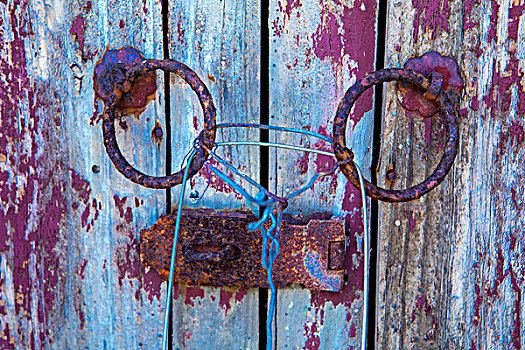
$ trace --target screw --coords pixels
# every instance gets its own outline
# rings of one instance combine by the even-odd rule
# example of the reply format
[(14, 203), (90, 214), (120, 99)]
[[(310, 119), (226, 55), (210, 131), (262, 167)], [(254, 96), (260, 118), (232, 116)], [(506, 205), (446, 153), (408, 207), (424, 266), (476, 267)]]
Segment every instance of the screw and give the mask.
[(386, 174), (386, 179), (391, 182), (392, 182), (396, 179), (396, 175), (393, 165), (392, 167), (391, 165), (387, 167)]
[(122, 89), (124, 92), (128, 92), (132, 89), (133, 85), (132, 84), (129, 80), (125, 80), (122, 84)]
[(154, 136), (154, 137), (158, 138), (162, 138), (163, 136), (163, 132), (161, 127), (159, 126), (158, 126), (154, 128), (152, 132)]
[(156, 143), (160, 144), (162, 142), (163, 136), (163, 131), (161, 126), (159, 122), (157, 121), (155, 121), (155, 125), (151, 132), (151, 137), (153, 142)]
[(100, 169), (98, 165), (93, 165), (92, 168), (92, 172), (96, 174), (100, 172)]

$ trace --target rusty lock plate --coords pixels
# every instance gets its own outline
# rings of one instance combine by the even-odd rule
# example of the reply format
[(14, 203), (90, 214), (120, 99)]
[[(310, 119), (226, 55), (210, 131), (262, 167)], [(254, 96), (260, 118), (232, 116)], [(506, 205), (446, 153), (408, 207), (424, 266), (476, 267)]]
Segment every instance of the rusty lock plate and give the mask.
[[(252, 232), (247, 229), (248, 224), (258, 220), (253, 214), (245, 212), (222, 212), (209, 209), (198, 209), (194, 210), (183, 210), (177, 247), (177, 257), (174, 275), (174, 281), (190, 284), (214, 286), (259, 287), (268, 288), (266, 271), (261, 264), (262, 237), (259, 231)], [(329, 291), (339, 291), (343, 284), (345, 248), (344, 218), (336, 218), (329, 220), (312, 219), (305, 224), (297, 224), (284, 218), (279, 236), (280, 250), (275, 262), (273, 270), (274, 283), (279, 288), (295, 283), (300, 284), (309, 289)], [(163, 215), (153, 226), (142, 231), (140, 241), (141, 258), (145, 264), (156, 269), (164, 280), (168, 279), (176, 215)]]

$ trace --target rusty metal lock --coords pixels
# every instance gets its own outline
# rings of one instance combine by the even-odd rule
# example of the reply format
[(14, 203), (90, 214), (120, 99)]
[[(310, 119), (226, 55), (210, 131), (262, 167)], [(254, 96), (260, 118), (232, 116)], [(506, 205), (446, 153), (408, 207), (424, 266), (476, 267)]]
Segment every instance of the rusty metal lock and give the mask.
[[(247, 225), (258, 220), (253, 214), (245, 212), (222, 212), (209, 209), (186, 210), (182, 214), (174, 275), (174, 281), (190, 284), (218, 286), (251, 287), (268, 287), (266, 271), (261, 265), (261, 254), (263, 243), (260, 232), (248, 230)], [(280, 235), (280, 251), (273, 268), (273, 277), (276, 287), (281, 288), (294, 283), (300, 284), (309, 289), (339, 292), (343, 284), (345, 252), (344, 218), (335, 218), (328, 220), (312, 219), (307, 222), (299, 222), (284, 218)], [(141, 232), (140, 245), (141, 258), (145, 264), (157, 270), (164, 280), (168, 280), (172, 245), (176, 219), (176, 215), (164, 215), (152, 226)]]

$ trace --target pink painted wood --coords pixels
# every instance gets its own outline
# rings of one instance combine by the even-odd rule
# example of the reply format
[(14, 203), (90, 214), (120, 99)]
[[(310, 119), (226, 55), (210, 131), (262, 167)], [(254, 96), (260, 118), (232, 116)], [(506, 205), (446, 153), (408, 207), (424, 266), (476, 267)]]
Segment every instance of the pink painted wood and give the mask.
[[(403, 204), (382, 204), (380, 216), (380, 255), (378, 277), (378, 347), (397, 349), (520, 349), (524, 346), (523, 307), (523, 245), (525, 219), (523, 202), (525, 185), (524, 116), (525, 87), (523, 79), (525, 18), (523, 1), (441, 1), (397, 1), (388, 3), (388, 28), (385, 66), (401, 66), (412, 56), (434, 50), (457, 59), (466, 84), (460, 103), (460, 148), (454, 167), (443, 184), (419, 201)], [(386, 92), (379, 177), (381, 184), (394, 188), (404, 188), (420, 181), (432, 171), (441, 155), (445, 132), (439, 118), (421, 118), (400, 108), (394, 86), (388, 86)], [(385, 180), (386, 168), (395, 167), (396, 179), (392, 184)]]
[[(371, 0), (349, 2), (304, 0), (300, 1), (272, 1), (270, 8), (270, 124), (308, 129), (331, 137), (332, 122), (339, 102), (347, 88), (358, 79), (374, 69), (375, 57), (377, 1)], [(359, 347), (360, 340), (363, 274), (361, 243), (363, 232), (360, 195), (346, 180), (343, 175), (336, 178), (329, 177), (318, 181), (314, 188), (291, 202), (288, 212), (295, 215), (307, 215), (320, 212), (346, 217), (348, 240), (346, 265), (348, 280), (340, 293), (314, 292), (297, 287), (279, 290), (275, 331), (277, 336), (275, 345), (277, 349), (354, 349)], [(328, 170), (336, 165), (335, 159), (326, 156), (282, 150), (271, 151), (271, 164), (270, 181), (272, 189), (282, 196), (307, 183), (316, 172)], [(371, 92), (366, 94), (359, 101), (351, 118), (349, 129), (349, 143), (356, 156), (355, 160), (362, 167), (365, 174), (369, 175), (372, 150), (373, 120), (373, 101)], [(316, 139), (282, 133), (269, 138), (274, 141), (330, 150), (331, 145)]]
[[(133, 46), (149, 57), (162, 57), (160, 1), (119, 2), (100, 0), (48, 2), (28, 1), (9, 1), (0, 3), (0, 124), (0, 349), (159, 348), (165, 288), (158, 275), (141, 264), (137, 249), (138, 229), (153, 223), (165, 207), (165, 193), (139, 187), (124, 179), (113, 167), (104, 151), (101, 128), (97, 121), (102, 106), (93, 103), (92, 73), (95, 64), (107, 47)], [(163, 126), (163, 81), (160, 75), (157, 81), (160, 88), (156, 97), (138, 121), (128, 117), (120, 126), (118, 137), (124, 153), (137, 167), (154, 175), (164, 172), (163, 157), (149, 136), (156, 120)]]

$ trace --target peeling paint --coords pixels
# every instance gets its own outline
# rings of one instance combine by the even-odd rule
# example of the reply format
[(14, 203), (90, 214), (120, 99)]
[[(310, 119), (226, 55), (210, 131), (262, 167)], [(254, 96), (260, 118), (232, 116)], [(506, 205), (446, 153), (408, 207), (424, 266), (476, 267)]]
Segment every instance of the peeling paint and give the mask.
[(412, 6), (416, 9), (417, 13), (415, 17), (413, 25), (414, 27), (414, 31), (413, 38), (414, 42), (418, 41), (420, 35), (419, 31), (421, 26), (424, 32), (431, 32), (431, 38), (436, 39), (438, 33), (449, 31), (448, 19), (450, 13), (449, 0), (441, 0), (437, 1), (433, 0), (412, 0)]
[[(305, 175), (308, 171), (308, 167), (310, 152), (304, 152), (303, 156), (296, 161), (296, 166), (299, 171), (299, 172), (301, 175)], [(304, 146), (309, 148), (309, 146), (308, 144)]]
[(494, 41), (497, 41), (497, 30), (499, 15), (500, 4), (496, 1), (491, 1), (492, 8), (492, 12), (490, 15), (490, 26), (488, 34), (488, 42), (489, 44)]
[[(1, 24), (9, 33), (2, 31), (0, 66), (0, 104), (2, 112), (0, 116), (0, 157), (2, 161), (0, 172), (0, 253), (11, 255), (12, 259), (8, 258), (7, 268), (10, 274), (15, 300), (15, 304), (0, 308), (2, 315), (10, 314), (15, 316), (16, 323), (9, 325), (1, 317), (0, 326), (4, 336), (0, 338), (0, 346), (14, 349), (14, 344), (26, 348), (44, 348), (53, 342), (48, 325), (54, 317), (63, 289), (62, 275), (64, 267), (62, 261), (61, 225), (68, 211), (68, 201), (64, 189), (67, 184), (67, 171), (60, 166), (62, 155), (56, 146), (59, 142), (55, 133), (56, 123), (47, 124), (42, 117), (48, 110), (56, 107), (48, 102), (52, 97), (52, 92), (35, 83), (28, 72), (25, 48), (25, 41), (33, 34), (31, 21), (28, 16), (28, 2), (13, 2), (2, 18), (10, 22)], [(9, 45), (4, 47), (6, 33), (10, 36)], [(37, 322), (31, 316), (36, 310)], [(2, 288), (6, 287), (2, 274)]]
[(306, 350), (317, 350), (320, 348), (321, 342), (319, 335), (319, 331), (317, 323), (317, 321), (314, 321), (314, 322), (310, 324), (306, 324), (304, 330), (304, 334), (306, 338), (306, 342), (304, 348)]
[(510, 146), (520, 146), (525, 139), (524, 127), (516, 121), (513, 121), (506, 132), (501, 132), (501, 139), (500, 148), (507, 150), (507, 143), (510, 139), (511, 143)]
[(296, 11), (296, 17), (300, 17), (301, 15), (298, 9), (302, 6), (301, 0), (282, 0), (278, 2), (278, 11), (283, 15), (282, 19), (283, 23), (280, 23), (281, 19), (282, 18), (278, 17), (272, 22), (274, 29), (274, 34), (279, 37), (283, 34), (283, 29), (287, 27), (289, 23), (292, 16), (292, 12)]
[(141, 291), (145, 291), (151, 306), (155, 297), (160, 301), (161, 291), (161, 285), (162, 281), (160, 275), (153, 269), (148, 268), (140, 261), (139, 243), (131, 229), (127, 229), (119, 228), (127, 232), (127, 242), (119, 244), (115, 251), (115, 261), (118, 273), (118, 278), (119, 286), (122, 288), (124, 282), (127, 278), (131, 287), (133, 288), (132, 280), (138, 280), (138, 285), (135, 290), (135, 299), (140, 300)]
[(83, 56), (84, 52), (84, 38), (85, 24), (85, 20), (81, 14), (78, 14), (75, 18), (71, 25), (70, 30), (71, 35), (73, 35), (79, 46), (79, 50), (80, 50)]
[[(312, 34), (313, 54), (321, 60), (328, 59), (332, 62), (336, 71), (345, 64), (350, 73), (358, 78), (373, 70), (374, 64), (374, 57), (375, 37), (375, 30), (366, 31), (360, 30), (363, 26), (367, 28), (375, 28), (375, 19), (376, 7), (375, 2), (371, 4), (364, 0), (356, 0), (352, 7), (342, 5), (343, 17), (335, 12), (328, 1), (321, 0), (321, 20), (316, 32)], [(358, 123), (366, 112), (372, 110), (373, 90), (369, 89), (363, 93), (360, 99), (356, 102), (353, 113), (349, 116), (349, 125), (354, 126)], [(367, 3), (368, 11), (362, 11), (361, 6)], [(357, 27), (355, 23), (361, 23)]]
[(204, 289), (200, 287), (194, 286), (188, 286), (186, 287), (184, 303), (189, 306), (194, 307), (196, 306), (195, 302), (197, 302), (200, 307), (201, 303), (201, 300), (204, 298), (205, 294)]
[(226, 288), (221, 288), (220, 292), (219, 303), (219, 308), (220, 310), (224, 310), (224, 315), (226, 316), (228, 312), (231, 308), (231, 300), (234, 294), (234, 292), (230, 290), (224, 289)]
[(124, 209), (124, 205), (126, 204), (127, 200), (129, 197), (120, 198), (119, 196), (115, 195), (113, 197), (115, 204), (115, 205), (119, 211), (119, 213), (120, 217), (125, 219), (125, 223), (127, 224), (131, 224), (133, 220), (132, 207), (129, 206)]
[(514, 327), (512, 330), (512, 342), (516, 350), (520, 350), (521, 348), (521, 298), (522, 292), (521, 283), (518, 283), (517, 277), (511, 264), (509, 268), (511, 279), (511, 287), (516, 295), (516, 299), (514, 303), (514, 308), (513, 312), (514, 316)]

